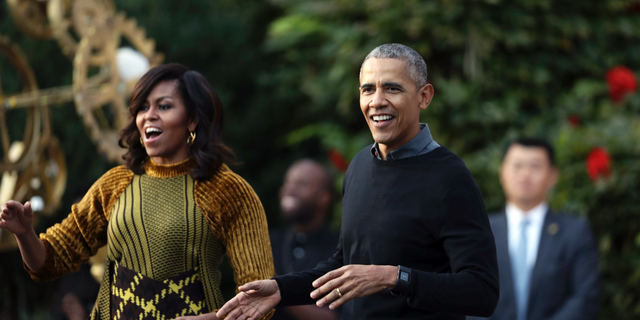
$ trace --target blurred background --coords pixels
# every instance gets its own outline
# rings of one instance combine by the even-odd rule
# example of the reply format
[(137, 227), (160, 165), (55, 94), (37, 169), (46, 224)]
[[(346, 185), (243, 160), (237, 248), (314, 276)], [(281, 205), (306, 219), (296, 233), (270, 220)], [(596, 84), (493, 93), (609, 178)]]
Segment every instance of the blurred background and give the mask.
[[(354, 154), (373, 142), (358, 105), (358, 70), (366, 54), (381, 43), (397, 42), (409, 45), (424, 57), (429, 69), (429, 80), (435, 88), (435, 99), (422, 115), (422, 122), (427, 122), (436, 141), (459, 155), (471, 170), (483, 194), (488, 213), (504, 208), (504, 198), (497, 173), (506, 141), (523, 136), (547, 138), (556, 148), (561, 176), (551, 198), (551, 208), (589, 219), (598, 240), (603, 293), (601, 319), (640, 319), (640, 95), (636, 81), (640, 72), (640, 1), (460, 0), (402, 1), (380, 0), (292, 0), (206, 0), (114, 0), (110, 9), (137, 20), (136, 33), (146, 29), (146, 38), (155, 40), (155, 53), (147, 53), (133, 36), (121, 44), (135, 47), (152, 61), (179, 62), (202, 73), (212, 84), (224, 102), (226, 140), (236, 153), (241, 164), (231, 167), (251, 184), (263, 202), (271, 229), (281, 226), (278, 192), (287, 167), (296, 160), (307, 156), (326, 164), (340, 177)], [(40, 232), (67, 216), (71, 206), (98, 177), (118, 163), (97, 141), (109, 139), (107, 130), (97, 132), (77, 109), (78, 92), (84, 92), (77, 73), (84, 65), (87, 78), (101, 74), (93, 61), (81, 60), (55, 37), (28, 35), (11, 9), (19, 0), (0, 0), (0, 35), (22, 51), (39, 89), (61, 88), (57, 96), (30, 102), (48, 106), (48, 127), (42, 135), (51, 137), (41, 156), (56, 164), (53, 175), (48, 165), (51, 192), (61, 194), (59, 203), (45, 195), (36, 230)], [(8, 244), (1, 251), (0, 319), (50, 319), (61, 319), (63, 282), (35, 284), (22, 269), (19, 253)], [(1, 119), (3, 131), (19, 140), (34, 119), (28, 108), (10, 108), (6, 99)], [(23, 82), (15, 61), (0, 53), (0, 97), (30, 90)], [(226, 264), (223, 284), (227, 298), (233, 295), (234, 285)], [(340, 228), (340, 203), (336, 204), (331, 225)], [(35, 10), (46, 10), (47, 1), (33, 1)], [(4, 173), (23, 170), (4, 165)], [(79, 52), (81, 47), (82, 34), (75, 34)], [(11, 152), (4, 148), (5, 165)], [(109, 118), (106, 125), (118, 123)], [(34, 187), (32, 172), (29, 187)]]

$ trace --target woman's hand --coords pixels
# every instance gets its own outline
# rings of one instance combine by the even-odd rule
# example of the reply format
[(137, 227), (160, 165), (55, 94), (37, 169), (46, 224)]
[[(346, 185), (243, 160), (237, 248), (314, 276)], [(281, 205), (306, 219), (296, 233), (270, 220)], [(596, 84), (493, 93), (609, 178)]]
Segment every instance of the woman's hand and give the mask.
[(0, 228), (8, 231), (19, 237), (33, 230), (32, 224), (34, 215), (30, 202), (25, 203), (24, 207), (20, 202), (11, 200), (2, 206), (2, 212), (0, 215)]
[(25, 203), (24, 207), (20, 202), (10, 200), (7, 204), (2, 206), (2, 212), (0, 215), (0, 228), (9, 231), (15, 235), (24, 261), (28, 268), (34, 271), (38, 271), (44, 264), (46, 256), (46, 251), (43, 243), (36, 234), (32, 226), (34, 215), (30, 202)]
[(241, 319), (254, 320), (259, 318), (271, 310), (280, 302), (281, 298), (278, 283), (274, 280), (261, 280), (251, 282), (239, 287), (240, 293), (230, 300), (218, 311), (217, 316), (222, 319), (230, 320)]

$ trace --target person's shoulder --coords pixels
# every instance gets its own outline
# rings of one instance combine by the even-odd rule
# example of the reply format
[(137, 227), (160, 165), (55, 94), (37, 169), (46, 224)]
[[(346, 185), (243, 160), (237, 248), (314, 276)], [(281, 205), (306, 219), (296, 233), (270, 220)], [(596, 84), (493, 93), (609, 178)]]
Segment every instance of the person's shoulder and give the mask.
[(471, 177), (470, 173), (463, 161), (454, 153), (441, 145), (436, 148), (424, 154), (408, 158), (397, 160), (404, 164), (405, 163), (413, 170), (419, 169), (416, 174), (422, 174), (429, 175), (430, 180), (441, 178), (446, 179), (460, 175)]
[(203, 181), (196, 181), (194, 190), (197, 202), (204, 206), (229, 206), (248, 205), (252, 207), (258, 207), (262, 208), (259, 198), (249, 183), (239, 175), (231, 170), (227, 165), (222, 164), (214, 175), (210, 179)]
[(548, 215), (549, 214), (553, 220), (561, 226), (568, 230), (573, 231), (569, 233), (582, 233), (586, 231), (590, 232), (591, 227), (589, 222), (586, 218), (566, 213), (560, 212), (549, 211)]
[(434, 159), (440, 163), (444, 169), (451, 170), (455, 173), (470, 174), (470, 173), (463, 160), (459, 157), (453, 152), (441, 145), (441, 146), (437, 148), (432, 151)]
[(109, 170), (105, 173), (98, 179), (94, 185), (94, 187), (99, 187), (102, 189), (107, 188), (112, 188), (116, 187), (120, 185), (128, 185), (131, 181), (134, 175), (133, 171), (127, 169), (125, 165), (120, 165)]
[(108, 170), (101, 178), (102, 179), (116, 179), (124, 177), (131, 177), (135, 174), (134, 173), (124, 165), (119, 165)]
[(205, 186), (208, 188), (225, 189), (231, 192), (237, 192), (241, 193), (246, 192), (253, 192), (253, 189), (247, 181), (242, 177), (229, 168), (226, 164), (221, 164), (215, 174), (208, 180), (199, 182), (200, 184)]
[(583, 245), (588, 244), (591, 249), (595, 250), (595, 238), (588, 220), (582, 217), (565, 213), (560, 213), (548, 212), (549, 216), (545, 224), (548, 232), (554, 234), (557, 238), (556, 242), (560, 245), (567, 246), (569, 251), (580, 251), (584, 249)]
[(472, 174), (461, 158), (460, 158), (454, 153), (443, 146), (441, 146), (426, 154), (428, 155), (432, 153), (432, 161), (430, 161), (431, 170), (429, 171), (432, 179), (437, 185), (443, 186), (445, 190), (451, 190), (460, 187), (469, 187), (478, 188)]

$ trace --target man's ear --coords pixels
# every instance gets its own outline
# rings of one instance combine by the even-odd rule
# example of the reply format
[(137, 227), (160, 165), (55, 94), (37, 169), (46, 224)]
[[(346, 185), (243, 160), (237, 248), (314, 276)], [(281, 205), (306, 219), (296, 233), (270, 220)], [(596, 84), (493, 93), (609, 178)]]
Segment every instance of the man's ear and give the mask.
[(428, 109), (427, 108), (431, 102), (434, 95), (434, 90), (433, 86), (429, 83), (428, 83), (419, 89), (419, 93), (421, 97), (419, 106), (420, 106), (421, 111), (422, 110)]

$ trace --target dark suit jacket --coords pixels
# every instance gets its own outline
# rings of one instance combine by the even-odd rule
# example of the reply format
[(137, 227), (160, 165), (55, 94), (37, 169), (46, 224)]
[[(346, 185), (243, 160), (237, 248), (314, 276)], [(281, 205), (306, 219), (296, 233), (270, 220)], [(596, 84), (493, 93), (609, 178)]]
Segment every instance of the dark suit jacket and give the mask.
[[(585, 320), (596, 319), (599, 311), (599, 279), (597, 250), (592, 233), (587, 222), (574, 217), (554, 214), (550, 210), (546, 216), (541, 232), (539, 247), (535, 265), (532, 271), (527, 316), (527, 320)], [(516, 320), (516, 305), (508, 242), (508, 226), (505, 211), (490, 216), (490, 222), (495, 239), (499, 269), (500, 289), (500, 298), (493, 315), (489, 318), (468, 317), (467, 319)]]

